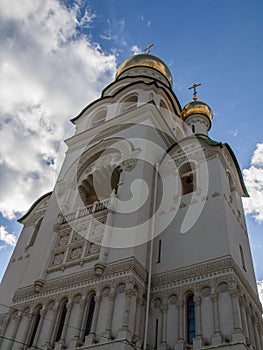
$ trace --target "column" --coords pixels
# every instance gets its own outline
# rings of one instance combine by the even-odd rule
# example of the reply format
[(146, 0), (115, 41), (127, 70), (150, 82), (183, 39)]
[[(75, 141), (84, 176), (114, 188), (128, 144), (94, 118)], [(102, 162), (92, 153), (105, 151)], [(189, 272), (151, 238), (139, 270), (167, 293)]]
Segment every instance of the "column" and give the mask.
[(43, 323), (45, 318), (46, 312), (47, 311), (45, 307), (44, 306), (40, 312), (40, 319), (37, 330), (35, 336), (33, 343), (33, 347), (36, 347), (37, 349), (37, 345), (39, 338), (42, 328)]
[(109, 308), (106, 321), (105, 335), (109, 340), (111, 337), (111, 331), (113, 315), (115, 302), (116, 296), (116, 294), (113, 290), (109, 295)]
[(135, 326), (134, 335), (136, 343), (139, 339), (140, 337), (140, 328), (141, 324), (142, 312), (143, 301), (141, 297), (137, 297), (136, 303), (137, 307), (136, 309)]
[(13, 346), (14, 342), (15, 341), (12, 341), (16, 339), (16, 335), (19, 327), (22, 316), (22, 314), (19, 310), (17, 314), (15, 317), (15, 322), (14, 327), (12, 333), (10, 337), (11, 340), (8, 343), (6, 350), (11, 350)]
[(85, 344), (87, 345), (91, 345), (94, 341), (96, 337), (96, 331), (98, 318), (100, 305), (101, 297), (101, 295), (96, 295), (94, 299), (95, 303), (95, 305), (93, 317), (92, 321), (91, 330), (89, 335), (85, 337)]
[(212, 337), (212, 345), (220, 345), (222, 341), (220, 325), (219, 309), (218, 298), (218, 293), (213, 293), (211, 294), (211, 298), (213, 305), (213, 313), (214, 329), (214, 333)]
[(262, 348), (261, 349), (261, 344), (259, 332), (258, 327), (258, 321), (256, 317), (255, 317), (253, 321), (255, 334), (256, 348), (256, 350), (261, 350)]
[(237, 290), (233, 290), (230, 292), (232, 299), (233, 313), (234, 327), (234, 331), (232, 336), (232, 340), (235, 341), (244, 341), (244, 337), (242, 331), (241, 315), (240, 311), (239, 298), (238, 292)]
[(130, 311), (131, 299), (133, 295), (133, 290), (127, 290), (125, 294), (126, 294), (125, 305), (123, 317), (122, 328), (125, 330), (129, 330)]
[(71, 315), (72, 307), (73, 309), (73, 304), (71, 300), (69, 300), (66, 306), (67, 310), (65, 321), (63, 327), (61, 338), (59, 342), (63, 344), (65, 343), (66, 335), (67, 335), (68, 327)]
[(201, 312), (201, 297), (197, 295), (194, 297), (195, 307), (195, 323), (196, 321), (195, 330), (195, 337), (193, 340), (193, 349), (200, 349), (202, 346), (202, 331)]
[(259, 333), (261, 345), (261, 348), (263, 348), (263, 320), (261, 319), (259, 319), (259, 325), (258, 323), (259, 329)]
[(202, 337), (202, 331), (201, 314), (201, 297), (198, 296), (194, 298), (195, 304), (195, 309), (196, 327), (196, 337)]
[[(21, 343), (25, 344), (27, 339), (29, 330), (31, 325), (32, 317), (31, 310), (25, 314), (26, 323), (24, 333), (23, 331), (23, 336), (21, 340)], [(19, 348), (19, 350), (24, 350), (24, 345), (20, 344), (22, 345)]]
[(255, 338), (254, 331), (252, 326), (251, 311), (249, 307), (247, 305), (246, 310), (248, 324), (249, 338), (249, 342), (251, 346), (254, 346), (255, 344)]
[(167, 304), (163, 304), (161, 310), (162, 308), (162, 320), (161, 337), (161, 349), (166, 349), (167, 343), (167, 318), (168, 306)]
[[(4, 326), (1, 332), (1, 336), (4, 337), (5, 335), (5, 333), (11, 319), (12, 313), (13, 313), (13, 309), (9, 309), (9, 311), (8, 316), (6, 321), (4, 321)], [(3, 340), (3, 338), (0, 338), (0, 346)]]
[(249, 333), (248, 326), (247, 317), (245, 309), (245, 302), (243, 296), (240, 301), (240, 305), (241, 315), (242, 323), (243, 327), (244, 335), (246, 339), (247, 342), (249, 338)]
[(53, 313), (51, 322), (47, 335), (47, 340), (45, 344), (47, 347), (47, 349), (51, 349), (51, 345), (53, 333), (57, 316), (58, 314), (58, 306), (56, 303), (53, 308)]
[(78, 346), (80, 342), (81, 333), (82, 329), (82, 325), (83, 319), (85, 313), (86, 303), (86, 296), (87, 295), (83, 296), (82, 297), (79, 304), (79, 312), (76, 327), (74, 337), (75, 338), (71, 340), (71, 348), (74, 348)]
[(124, 308), (122, 326), (120, 330), (119, 328), (118, 337), (119, 338), (126, 338), (131, 341), (130, 319), (130, 312), (132, 296), (134, 295), (134, 293), (133, 289), (129, 288), (131, 289), (127, 289), (125, 293), (125, 304)]
[(179, 311), (179, 324), (178, 337), (178, 341), (179, 343), (183, 343), (184, 342), (183, 329), (184, 331), (183, 322), (184, 306), (184, 301), (180, 300), (180, 302), (178, 299), (177, 303)]

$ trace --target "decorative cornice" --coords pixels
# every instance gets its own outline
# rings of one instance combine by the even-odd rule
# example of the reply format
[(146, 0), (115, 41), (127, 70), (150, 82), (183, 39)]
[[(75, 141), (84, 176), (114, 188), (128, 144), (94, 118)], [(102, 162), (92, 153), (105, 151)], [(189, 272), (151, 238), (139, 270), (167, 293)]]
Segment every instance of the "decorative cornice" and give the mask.
[(161, 274), (155, 275), (152, 278), (152, 293), (157, 293), (166, 290), (173, 289), (179, 287), (183, 289), (189, 289), (192, 285), (196, 288), (206, 281), (206, 285), (210, 285), (212, 280), (218, 281), (215, 283), (220, 283), (220, 281), (228, 280), (231, 285), (242, 284), (242, 290), (246, 291), (257, 307), (261, 310), (261, 306), (257, 295), (231, 256), (227, 256), (222, 258), (205, 262), (205, 263), (195, 265)]
[(111, 264), (106, 265), (103, 275), (99, 278), (97, 278), (92, 268), (82, 273), (74, 274), (61, 278), (57, 278), (53, 280), (46, 281), (40, 294), (35, 294), (34, 289), (34, 284), (17, 290), (13, 298), (14, 303), (21, 303), (40, 298), (47, 298), (45, 297), (67, 292), (71, 292), (84, 287), (107, 283), (108, 284), (113, 278), (116, 279), (133, 275), (138, 282), (138, 284), (144, 286), (146, 282), (147, 274), (142, 265), (134, 258), (124, 259)]

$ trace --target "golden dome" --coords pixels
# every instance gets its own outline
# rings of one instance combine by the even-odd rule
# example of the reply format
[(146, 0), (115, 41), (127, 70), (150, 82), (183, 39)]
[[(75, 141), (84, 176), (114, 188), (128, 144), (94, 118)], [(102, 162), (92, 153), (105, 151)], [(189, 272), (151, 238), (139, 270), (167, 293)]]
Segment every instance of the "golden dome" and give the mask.
[(118, 69), (115, 76), (115, 79), (119, 79), (118, 78), (122, 73), (131, 68), (138, 67), (149, 67), (154, 69), (158, 71), (165, 76), (171, 86), (172, 84), (172, 78), (170, 70), (168, 68), (162, 60), (155, 56), (148, 54), (138, 54), (140, 55), (135, 55), (129, 58), (122, 63)]
[(209, 106), (205, 103), (197, 100), (198, 101), (193, 101), (185, 105), (185, 106), (181, 112), (181, 117), (184, 121), (188, 116), (190, 116), (194, 114), (200, 114), (205, 115), (212, 123), (213, 116), (212, 111)]

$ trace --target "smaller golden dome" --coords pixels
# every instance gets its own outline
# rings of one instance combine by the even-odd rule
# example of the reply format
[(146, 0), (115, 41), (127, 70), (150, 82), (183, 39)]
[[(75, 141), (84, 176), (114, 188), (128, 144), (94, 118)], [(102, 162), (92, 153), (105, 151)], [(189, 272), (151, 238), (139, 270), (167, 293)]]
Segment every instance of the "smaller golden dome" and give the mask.
[(193, 101), (185, 105), (185, 106), (181, 112), (181, 118), (184, 120), (188, 117), (195, 114), (200, 114), (205, 115), (212, 123), (213, 116), (212, 111), (208, 105), (206, 103), (196, 100), (197, 101)]
[(115, 79), (119, 79), (118, 78), (122, 73), (131, 68), (138, 67), (147, 67), (152, 68), (158, 71), (163, 75), (165, 76), (171, 86), (172, 84), (172, 76), (170, 71), (166, 65), (162, 60), (155, 56), (148, 54), (139, 54), (131, 57), (130, 57), (123, 62), (118, 69), (115, 76)]

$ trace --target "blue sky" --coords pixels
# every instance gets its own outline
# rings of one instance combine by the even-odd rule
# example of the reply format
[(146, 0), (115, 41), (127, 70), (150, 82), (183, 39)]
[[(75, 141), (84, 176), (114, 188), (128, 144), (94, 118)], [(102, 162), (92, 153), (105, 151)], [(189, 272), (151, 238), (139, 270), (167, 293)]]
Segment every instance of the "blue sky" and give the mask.
[(0, 133), (1, 141), (0, 160), (1, 173), (0, 184), (0, 278), (5, 270), (16, 239), (22, 227), (15, 221), (42, 194), (52, 189), (62, 160), (61, 143), (70, 126), (69, 119), (78, 114), (89, 102), (98, 97), (102, 88), (112, 81), (118, 65), (134, 53), (144, 49), (147, 44), (154, 43), (152, 53), (166, 62), (172, 72), (175, 93), (183, 107), (192, 97), (188, 89), (193, 83), (203, 83), (199, 90), (199, 99), (208, 103), (213, 110), (214, 120), (209, 136), (215, 140), (229, 143), (236, 155), (244, 174), (251, 198), (244, 202), (257, 279), (263, 281), (263, 134), (262, 108), (263, 56), (262, 38), (263, 34), (263, 2), (259, 0), (248, 1), (226, 0), (175, 1), (169, 0), (161, 2), (130, 0), (69, 1), (45, 0), (27, 1), (3, 0), (0, 5), (0, 44), (2, 48), (0, 55)]

